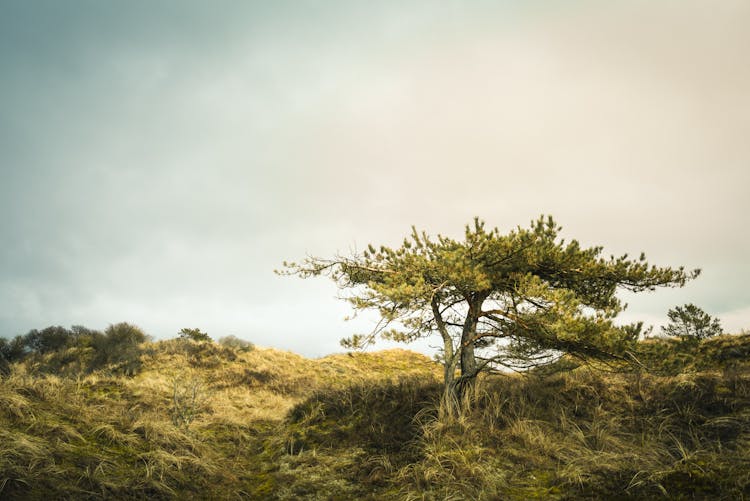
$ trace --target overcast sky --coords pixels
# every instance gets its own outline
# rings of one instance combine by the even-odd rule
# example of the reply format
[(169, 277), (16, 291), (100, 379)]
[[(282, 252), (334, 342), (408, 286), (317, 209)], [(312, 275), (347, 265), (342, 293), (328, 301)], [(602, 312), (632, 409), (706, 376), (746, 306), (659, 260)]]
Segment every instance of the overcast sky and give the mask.
[(720, 318), (728, 331), (750, 327), (750, 3), (745, 0), (608, 1), (303, 2), (69, 1), (4, 0), (0, 8), (0, 335), (10, 336), (54, 324), (102, 328), (119, 321), (132, 322), (157, 338), (174, 337), (181, 327), (199, 327), (215, 338), (232, 333), (261, 345), (290, 349), (312, 357), (340, 350), (339, 338), (369, 329), (372, 318), (343, 321), (349, 311), (330, 282), (274, 276), (273, 269), (309, 254), (328, 256), (373, 244), (398, 244), (412, 226), (457, 237), (474, 215), (505, 231), (550, 213), (563, 225), (563, 236), (616, 254), (645, 252), (652, 264), (703, 268), (703, 276), (685, 287), (630, 298), (624, 319), (664, 324), (668, 308), (691, 301)]

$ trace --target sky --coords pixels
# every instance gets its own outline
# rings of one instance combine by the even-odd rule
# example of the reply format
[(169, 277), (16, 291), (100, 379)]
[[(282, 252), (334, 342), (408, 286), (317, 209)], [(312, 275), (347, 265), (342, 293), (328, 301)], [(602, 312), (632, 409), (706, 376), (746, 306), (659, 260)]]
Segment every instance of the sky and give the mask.
[[(132, 322), (157, 339), (174, 337), (182, 327), (197, 327), (215, 338), (232, 334), (258, 344), (315, 356), (340, 351), (339, 338), (370, 331), (376, 317), (364, 315), (346, 323), (349, 308), (330, 281), (276, 276), (273, 270), (309, 254), (324, 257), (364, 248), (368, 243), (397, 245), (412, 227), (458, 237), (475, 215), (504, 232), (549, 213), (563, 226), (562, 237), (604, 247), (606, 255), (645, 252), (650, 263), (703, 269), (702, 276), (685, 287), (622, 297), (630, 304), (621, 320), (664, 325), (668, 308), (691, 301), (720, 319), (726, 331), (750, 328), (750, 57), (750, 3), (744, 0), (558, 1), (188, 1), (2, 0), (0, 12), (0, 335), (11, 336), (51, 325), (99, 327), (122, 321)], [(427, 351), (435, 340), (415, 346)]]

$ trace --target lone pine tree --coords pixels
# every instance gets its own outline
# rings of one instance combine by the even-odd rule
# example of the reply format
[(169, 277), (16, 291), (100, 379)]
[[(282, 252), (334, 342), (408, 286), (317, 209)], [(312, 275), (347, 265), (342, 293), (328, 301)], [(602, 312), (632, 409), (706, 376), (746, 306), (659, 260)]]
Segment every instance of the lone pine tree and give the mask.
[(661, 328), (662, 332), (669, 336), (676, 336), (688, 339), (704, 339), (713, 336), (722, 334), (723, 330), (719, 319), (712, 317), (702, 309), (691, 303), (683, 306), (678, 306), (668, 311), (669, 324)]
[(616, 295), (618, 289), (638, 292), (663, 287), (682, 286), (701, 272), (648, 265), (643, 254), (635, 261), (627, 256), (602, 258), (602, 247), (582, 248), (576, 239), (567, 243), (557, 237), (561, 229), (550, 216), (533, 221), (528, 229), (518, 228), (503, 235), (495, 228), (489, 231), (479, 219), (466, 226), (463, 242), (440, 235), (434, 238), (414, 230), (399, 248), (369, 246), (363, 253), (329, 259), (309, 257), (300, 263), (286, 262), (280, 274), (308, 277), (326, 274), (338, 284), (355, 310), (375, 309), (382, 319), (370, 334), (354, 336), (341, 342), (344, 346), (354, 348), (374, 342), (377, 337), (407, 342), (435, 334), (441, 336), (446, 394), (457, 398), (483, 369), (520, 368), (549, 362), (565, 353), (584, 358), (616, 359), (624, 357), (637, 329), (617, 328), (612, 321), (624, 307)]

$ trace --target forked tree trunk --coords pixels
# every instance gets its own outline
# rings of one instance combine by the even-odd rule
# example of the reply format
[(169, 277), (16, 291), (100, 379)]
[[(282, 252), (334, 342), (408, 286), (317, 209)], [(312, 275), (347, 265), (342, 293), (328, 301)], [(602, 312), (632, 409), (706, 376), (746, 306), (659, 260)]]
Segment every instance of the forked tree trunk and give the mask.
[(432, 299), (431, 303), (434, 318), (444, 343), (444, 391), (443, 398), (446, 411), (451, 414), (457, 409), (459, 399), (458, 398), (457, 382), (455, 377), (456, 369), (459, 361), (454, 350), (453, 341), (442, 317), (440, 310), (439, 298), (435, 295)]
[(461, 373), (459, 378), (454, 385), (456, 396), (459, 400), (462, 400), (464, 396), (468, 395), (470, 390), (474, 387), (478, 371), (474, 351), (474, 346), (473, 341), (469, 341), (466, 345), (462, 343), (461, 356)]
[[(475, 356), (475, 345), (477, 325), (481, 314), (481, 306), (486, 296), (481, 295), (474, 298), (469, 303), (469, 310), (463, 326), (461, 338), (457, 352), (454, 352), (452, 341), (439, 310), (438, 297), (433, 297), (432, 308), (438, 329), (444, 341), (444, 397), (448, 406), (457, 407), (461, 404), (464, 396), (469, 394), (469, 390), (473, 387), (479, 370)], [(460, 377), (455, 377), (456, 366), (460, 364)]]
[(478, 368), (475, 356), (475, 344), (477, 326), (481, 309), (481, 299), (470, 304), (469, 311), (465, 320), (462, 332), (460, 348), (460, 360), (461, 374), (456, 389), (456, 396), (460, 399), (467, 395), (469, 390), (474, 386), (478, 372)]

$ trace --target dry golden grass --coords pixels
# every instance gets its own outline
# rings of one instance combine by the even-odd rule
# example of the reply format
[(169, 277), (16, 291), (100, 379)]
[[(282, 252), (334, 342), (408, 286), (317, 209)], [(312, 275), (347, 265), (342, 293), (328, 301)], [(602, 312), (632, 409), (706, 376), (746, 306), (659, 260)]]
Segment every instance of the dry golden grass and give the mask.
[[(386, 369), (394, 372), (408, 366), (410, 374), (420, 371), (410, 366), (418, 359), (428, 373), (436, 368), (422, 356), (405, 352), (329, 357), (319, 360), (309, 360), (289, 352), (261, 348), (253, 350), (227, 348), (213, 344), (173, 340), (143, 345), (140, 373), (130, 378), (110, 372), (106, 367), (88, 374), (82, 372), (64, 377), (38, 372), (40, 367), (53, 365), (38, 357), (32, 364), (15, 364), (9, 377), (0, 380), (0, 495), (4, 498), (170, 498), (181, 493), (206, 498), (266, 497), (282, 488), (274, 473), (283, 462), (285, 442), (283, 435), (284, 419), (291, 409), (319, 389), (333, 387), (343, 388), (352, 382), (377, 379), (372, 370), (383, 362)], [(176, 399), (176, 389), (196, 389), (197, 399), (188, 401)], [(175, 421), (175, 407), (180, 405), (191, 412), (190, 423)]]
[[(402, 350), (334, 355), (315, 360), (272, 349), (246, 350), (174, 340), (143, 345), (139, 373), (129, 378), (105, 367), (91, 373), (69, 373), (64, 377), (37, 372), (47, 361), (13, 365), (11, 375), (0, 380), (0, 496), (4, 499), (170, 499), (176, 497), (212, 499), (587, 499), (611, 498), (750, 499), (750, 371), (743, 355), (750, 344), (748, 337), (728, 337), (700, 343), (668, 360), (664, 345), (646, 347), (667, 370), (614, 372), (592, 365), (569, 370), (482, 378), (458, 409), (441, 401), (440, 367), (422, 355)], [(195, 390), (195, 400), (174, 397), (184, 389)], [(175, 418), (176, 410), (190, 416), (189, 422)]]

